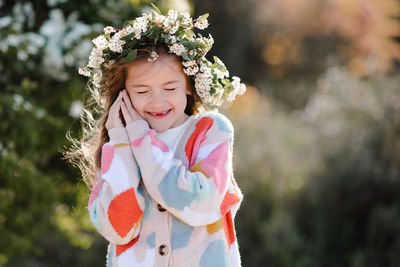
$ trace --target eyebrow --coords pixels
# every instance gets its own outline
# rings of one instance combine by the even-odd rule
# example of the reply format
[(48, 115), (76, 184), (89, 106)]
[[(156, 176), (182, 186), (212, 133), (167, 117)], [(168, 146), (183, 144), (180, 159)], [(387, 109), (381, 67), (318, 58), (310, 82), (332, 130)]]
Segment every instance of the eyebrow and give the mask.
[[(135, 88), (138, 87), (144, 87), (146, 88), (151, 86), (144, 84), (133, 84), (135, 83), (131, 84), (131, 87)], [(177, 80), (171, 80), (173, 81), (169, 81), (163, 84), (164, 86), (167, 85), (176, 83), (180, 82)]]

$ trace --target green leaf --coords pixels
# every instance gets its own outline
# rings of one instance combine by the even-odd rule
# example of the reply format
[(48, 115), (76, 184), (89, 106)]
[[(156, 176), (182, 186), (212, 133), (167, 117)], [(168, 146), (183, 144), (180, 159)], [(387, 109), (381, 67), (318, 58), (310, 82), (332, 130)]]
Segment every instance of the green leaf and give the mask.
[(155, 4), (151, 3), (150, 4), (157, 13), (161, 15), (161, 11), (160, 10)]
[(129, 34), (120, 38), (120, 40), (122, 40), (127, 41), (131, 39), (135, 34), (134, 32), (133, 32)]
[(106, 48), (108, 49), (103, 50), (103, 54), (112, 54), (113, 53), (110, 49)]
[(193, 60), (194, 59), (196, 55), (194, 53), (190, 55), (189, 53), (189, 56), (190, 60)]
[(137, 42), (137, 40), (135, 39), (131, 40), (130, 41), (126, 43), (125, 47), (128, 48), (134, 48)]
[(130, 52), (129, 53), (127, 56), (124, 60), (124, 62), (128, 63), (132, 61), (136, 58), (137, 53), (137, 49), (133, 50)]
[(129, 50), (123, 50), (122, 55), (121, 53), (121, 57), (126, 57), (129, 52)]
[(123, 28), (128, 27), (126, 26), (130, 25), (130, 20), (126, 20), (128, 21), (124, 21), (123, 24)]
[(225, 85), (229, 85), (231, 83), (229, 79), (222, 79), (221, 82)]
[(197, 19), (198, 22), (202, 22), (206, 20), (208, 18), (209, 14), (210, 13), (207, 13), (201, 16)]
[(190, 61), (190, 59), (186, 53), (187, 52), (183, 52), (182, 55), (183, 59), (188, 60), (186, 61)]

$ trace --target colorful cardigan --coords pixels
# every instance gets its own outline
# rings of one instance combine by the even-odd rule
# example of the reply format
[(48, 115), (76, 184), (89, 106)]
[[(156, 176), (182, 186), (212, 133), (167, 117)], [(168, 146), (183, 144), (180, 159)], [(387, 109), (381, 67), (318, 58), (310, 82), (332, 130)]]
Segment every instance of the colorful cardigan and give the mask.
[(110, 141), (102, 146), (101, 169), (97, 173), (96, 182), (91, 193), (88, 206), (91, 220), (95, 227), (109, 242), (107, 260), (108, 266), (158, 266), (194, 266), (241, 266), (240, 258), (233, 220), (243, 197), (234, 179), (232, 166), (233, 128), (231, 122), (222, 114), (215, 112), (206, 112), (194, 117), (179, 143), (174, 154), (144, 120), (133, 121), (124, 128), (114, 128), (109, 131)]

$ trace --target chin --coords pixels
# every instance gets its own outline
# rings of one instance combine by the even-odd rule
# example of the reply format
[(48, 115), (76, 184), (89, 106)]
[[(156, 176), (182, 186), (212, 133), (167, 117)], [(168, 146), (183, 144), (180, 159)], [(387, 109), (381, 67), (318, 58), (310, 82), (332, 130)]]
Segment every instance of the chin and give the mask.
[(170, 128), (159, 126), (154, 126), (150, 125), (150, 128), (154, 130), (158, 133), (161, 133), (169, 129)]

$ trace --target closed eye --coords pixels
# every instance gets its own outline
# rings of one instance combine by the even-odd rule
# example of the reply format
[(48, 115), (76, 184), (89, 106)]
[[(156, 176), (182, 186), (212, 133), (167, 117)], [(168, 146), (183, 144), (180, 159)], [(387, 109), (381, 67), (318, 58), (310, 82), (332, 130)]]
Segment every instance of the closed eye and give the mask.
[(173, 91), (177, 88), (168, 88), (165, 90), (169, 91)]
[(144, 94), (148, 92), (146, 91), (139, 91), (135, 93), (139, 94)]

